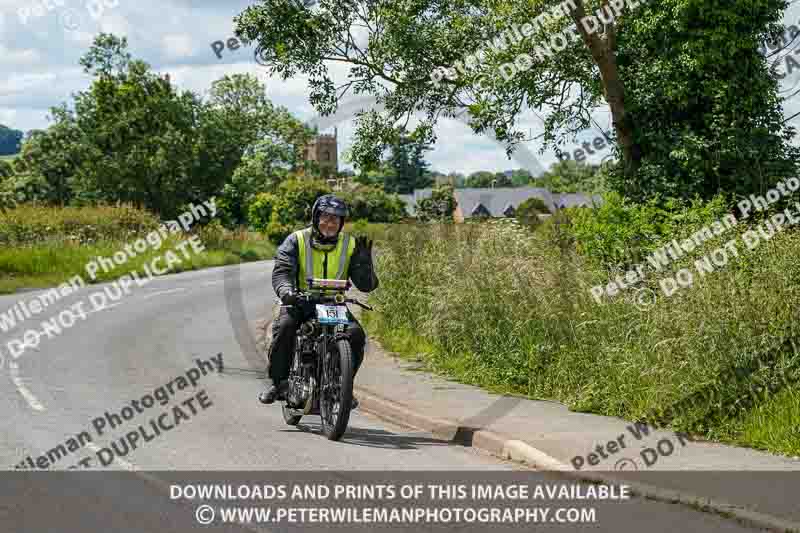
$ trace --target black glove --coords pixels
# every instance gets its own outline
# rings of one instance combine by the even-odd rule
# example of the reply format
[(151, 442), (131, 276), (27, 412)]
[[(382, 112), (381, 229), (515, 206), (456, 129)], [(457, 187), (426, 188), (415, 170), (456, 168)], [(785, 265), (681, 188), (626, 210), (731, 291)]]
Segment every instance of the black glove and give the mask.
[(294, 291), (290, 289), (282, 295), (281, 300), (284, 305), (295, 305), (297, 302), (297, 295)]
[(372, 253), (373, 241), (364, 236), (356, 238), (356, 246), (354, 252), (354, 254), (364, 261), (371, 261), (372, 257)]

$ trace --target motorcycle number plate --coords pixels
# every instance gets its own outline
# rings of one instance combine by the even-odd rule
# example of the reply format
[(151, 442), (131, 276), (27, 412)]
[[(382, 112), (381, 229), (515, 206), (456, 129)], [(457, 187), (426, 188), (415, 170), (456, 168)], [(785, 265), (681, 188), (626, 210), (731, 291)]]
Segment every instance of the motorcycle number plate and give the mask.
[(320, 323), (327, 324), (347, 324), (349, 321), (347, 315), (347, 307), (342, 305), (328, 305), (316, 304), (317, 313), (317, 317)]

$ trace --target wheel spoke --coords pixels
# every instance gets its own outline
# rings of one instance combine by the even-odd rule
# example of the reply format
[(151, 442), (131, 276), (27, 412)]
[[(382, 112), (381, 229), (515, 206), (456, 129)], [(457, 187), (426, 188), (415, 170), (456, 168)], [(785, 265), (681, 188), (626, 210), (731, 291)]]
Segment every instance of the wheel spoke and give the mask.
[(333, 427), (337, 422), (341, 409), (341, 372), (339, 367), (337, 354), (333, 351), (329, 351), (324, 360), (324, 370), (325, 384), (323, 387), (323, 394), (325, 406), (325, 415), (323, 419), (326, 425)]

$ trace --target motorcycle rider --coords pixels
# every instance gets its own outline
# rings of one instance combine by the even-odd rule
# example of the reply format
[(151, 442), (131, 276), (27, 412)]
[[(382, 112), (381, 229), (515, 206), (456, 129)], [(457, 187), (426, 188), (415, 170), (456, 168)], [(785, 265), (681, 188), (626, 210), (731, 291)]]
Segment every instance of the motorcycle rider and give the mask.
[[(297, 290), (307, 290), (306, 278), (350, 279), (359, 291), (370, 292), (379, 286), (372, 259), (372, 241), (365, 237), (354, 239), (342, 230), (349, 212), (346, 203), (335, 195), (329, 194), (317, 199), (312, 208), (311, 226), (295, 232), (288, 236), (277, 250), (272, 277), (272, 283), (275, 293), (284, 305), (273, 322), (273, 335), (269, 353), (269, 376), (273, 384), (259, 395), (259, 400), (266, 405), (286, 398), (291, 358), (293, 354), (297, 327), (314, 312), (313, 306), (297, 306)], [(355, 317), (348, 311), (349, 323), (346, 330), (349, 335), (354, 363), (354, 378), (363, 360), (366, 335)], [(359, 402), (353, 397), (352, 408), (356, 408)]]

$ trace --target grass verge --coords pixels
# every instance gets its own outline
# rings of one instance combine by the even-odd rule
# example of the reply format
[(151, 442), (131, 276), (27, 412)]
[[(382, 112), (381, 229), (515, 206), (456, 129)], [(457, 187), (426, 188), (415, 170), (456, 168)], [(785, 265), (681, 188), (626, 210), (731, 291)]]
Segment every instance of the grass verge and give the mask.
[[(115, 252), (124, 249), (126, 242), (107, 242), (91, 246), (68, 246), (61, 243), (44, 244), (25, 248), (18, 247), (0, 250), (0, 294), (8, 294), (24, 288), (45, 288), (60, 284), (78, 274), (88, 283), (97, 283), (113, 280), (132, 272), (145, 275), (144, 266), (174, 247), (180, 241), (171, 238), (158, 249), (151, 249), (107, 271), (99, 270), (93, 281), (86, 271), (86, 265), (99, 256), (110, 258)], [(175, 252), (182, 261), (169, 267), (167, 274), (259, 260), (272, 259), (276, 248), (265, 239), (255, 241), (235, 242), (220, 248), (210, 248), (186, 258), (179, 252)], [(166, 268), (163, 261), (157, 264), (160, 269)]]
[[(157, 270), (167, 269), (166, 274), (273, 258), (276, 247), (262, 235), (244, 230), (230, 231), (223, 228), (217, 223), (191, 229), (205, 249), (196, 253), (187, 245), (188, 257), (174, 248), (181, 242), (178, 235), (171, 235), (162, 242), (160, 238), (149, 241), (143, 251), (132, 249), (133, 243), (151, 233), (160, 223), (151, 213), (129, 207), (113, 207), (57, 208), (25, 205), (11, 210), (0, 223), (0, 294), (12, 293), (19, 289), (53, 287), (79, 274), (88, 283), (111, 281), (131, 272), (146, 275), (144, 267), (171, 250), (181, 259), (167, 266), (163, 259), (157, 263)], [(126, 245), (133, 251), (125, 262), (107, 270), (99, 269), (94, 280), (87, 270), (87, 265), (99, 257), (112, 258), (115, 253), (125, 250)]]
[(424, 363), (425, 368), (455, 380), (501, 393), (559, 401), (578, 411), (643, 421), (708, 439), (791, 455), (800, 455), (796, 421), (800, 413), (797, 403), (800, 364), (798, 307), (800, 303), (800, 268), (795, 259), (800, 252), (800, 234), (786, 230), (749, 252), (738, 240), (740, 255), (723, 266), (696, 277), (692, 286), (666, 297), (658, 282), (679, 268), (693, 268), (695, 260), (739, 234), (726, 234), (646, 280), (644, 288), (652, 290), (652, 300), (643, 305), (635, 290), (600, 305), (591, 298), (590, 287), (609, 281), (609, 272), (595, 270), (567, 247), (559, 247), (546, 232), (528, 233), (511, 224), (493, 222), (485, 224), (392, 228), (389, 237), (379, 243), (378, 267), (382, 287), (369, 297), (377, 312), (364, 314), (365, 328), (391, 351)]

